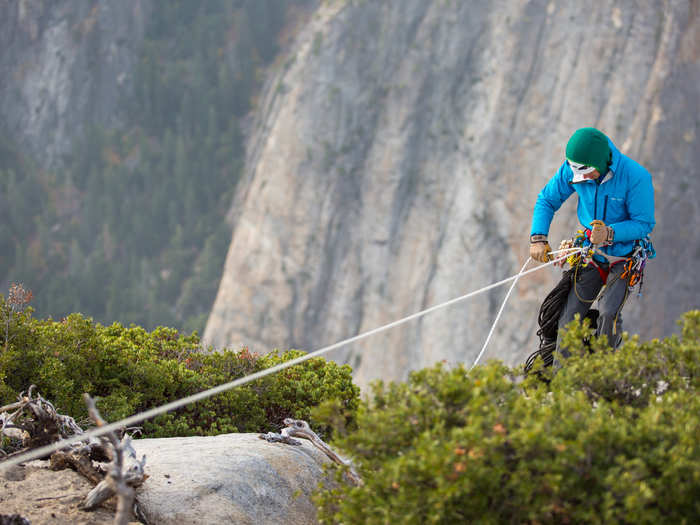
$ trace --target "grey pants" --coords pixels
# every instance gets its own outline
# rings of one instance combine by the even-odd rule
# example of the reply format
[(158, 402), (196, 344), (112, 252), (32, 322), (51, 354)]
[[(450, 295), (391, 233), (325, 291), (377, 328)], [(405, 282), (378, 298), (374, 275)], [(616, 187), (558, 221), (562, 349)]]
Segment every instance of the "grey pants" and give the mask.
[[(607, 279), (607, 285), (598, 302), (599, 314), (596, 335), (606, 335), (609, 343), (614, 349), (621, 343), (622, 323), (621, 309), (628, 294), (628, 280), (620, 277), (624, 270), (624, 262), (613, 265)], [(577, 313), (583, 318), (592, 306), (595, 299), (603, 286), (603, 282), (597, 269), (591, 265), (579, 269), (576, 280), (573, 285), (559, 319), (558, 328), (562, 328), (572, 321)], [(568, 358), (570, 354), (567, 349), (560, 348), (560, 341), (558, 337), (553, 365), (555, 370), (561, 368), (560, 358)]]

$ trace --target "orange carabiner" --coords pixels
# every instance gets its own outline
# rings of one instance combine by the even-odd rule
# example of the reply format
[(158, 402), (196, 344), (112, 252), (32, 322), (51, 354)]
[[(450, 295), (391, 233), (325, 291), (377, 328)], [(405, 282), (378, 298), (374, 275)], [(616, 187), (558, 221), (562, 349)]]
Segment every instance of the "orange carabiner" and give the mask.
[[(631, 259), (625, 264), (623, 273), (621, 274), (621, 278), (624, 279), (629, 275), (631, 276), (632, 274), (633, 260)], [(630, 282), (632, 278), (633, 277), (630, 277)]]

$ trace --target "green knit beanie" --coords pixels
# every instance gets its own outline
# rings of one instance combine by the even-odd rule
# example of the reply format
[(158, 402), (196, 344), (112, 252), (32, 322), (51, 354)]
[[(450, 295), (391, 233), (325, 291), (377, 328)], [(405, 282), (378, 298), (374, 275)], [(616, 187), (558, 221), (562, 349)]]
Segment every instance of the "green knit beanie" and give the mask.
[(604, 176), (608, 170), (608, 166), (611, 156), (611, 152), (606, 135), (597, 129), (589, 127), (579, 129), (572, 135), (567, 144), (566, 149), (566, 158), (576, 163), (591, 166), (596, 168), (600, 174)]

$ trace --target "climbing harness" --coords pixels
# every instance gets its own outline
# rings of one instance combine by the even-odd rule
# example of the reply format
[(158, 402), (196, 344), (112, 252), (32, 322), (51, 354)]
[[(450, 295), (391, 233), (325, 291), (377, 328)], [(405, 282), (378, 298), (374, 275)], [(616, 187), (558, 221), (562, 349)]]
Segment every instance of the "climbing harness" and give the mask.
[[(540, 340), (539, 348), (525, 360), (525, 375), (531, 371), (537, 358), (541, 358), (545, 367), (553, 366), (559, 319), (572, 287), (577, 297), (581, 302), (591, 304), (601, 297), (610, 286), (619, 279), (628, 280), (624, 298), (617, 310), (613, 324), (613, 336), (617, 333), (618, 317), (631, 291), (639, 283), (638, 296), (642, 295), (642, 290), (644, 271), (647, 260), (652, 259), (657, 256), (649, 237), (638, 241), (632, 253), (623, 257), (609, 255), (600, 250), (597, 246), (588, 244), (590, 237), (590, 229), (576, 231), (574, 236), (561, 242), (560, 249), (580, 248), (578, 251), (568, 256), (562, 264), (568, 264), (571, 268), (565, 271), (560, 281), (542, 302), (538, 317), (539, 329), (537, 333)], [(577, 287), (579, 269), (588, 265), (594, 267), (599, 273), (603, 286), (597, 295), (589, 299), (580, 296)], [(584, 318), (589, 318), (591, 328), (597, 329), (598, 310), (591, 308)], [(624, 264), (624, 270), (608, 283), (608, 275), (615, 264)], [(606, 260), (608, 264), (601, 264), (593, 258), (597, 254)]]
[[(598, 246), (586, 244), (590, 237), (590, 229), (578, 230), (572, 238), (562, 241), (560, 248), (580, 247), (581, 251), (568, 257), (566, 261), (571, 268), (576, 268), (576, 272), (581, 267), (588, 265), (596, 268), (604, 285), (611, 285), (607, 281), (611, 269), (618, 264), (624, 264), (625, 268), (618, 278), (628, 279), (628, 286), (630, 290), (639, 283), (638, 295), (642, 296), (643, 274), (647, 260), (655, 258), (656, 253), (648, 236), (636, 242), (635, 247), (629, 255), (623, 256), (613, 256), (602, 251)], [(605, 259), (608, 264), (602, 264), (594, 259), (595, 254)], [(581, 298), (577, 293), (577, 297), (584, 302), (594, 302), (597, 297), (590, 300)]]

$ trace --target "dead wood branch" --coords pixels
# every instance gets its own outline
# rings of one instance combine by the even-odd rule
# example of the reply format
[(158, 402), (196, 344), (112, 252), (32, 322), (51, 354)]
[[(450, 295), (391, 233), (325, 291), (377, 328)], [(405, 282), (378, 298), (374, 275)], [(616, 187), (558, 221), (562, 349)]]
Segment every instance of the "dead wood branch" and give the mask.
[[(81, 474), (96, 485), (80, 506), (86, 510), (92, 510), (114, 495), (118, 496), (117, 514), (114, 522), (119, 525), (126, 524), (130, 521), (134, 499), (134, 488), (140, 485), (148, 477), (144, 474), (145, 456), (140, 461), (136, 461), (136, 453), (130, 443), (130, 437), (126, 434), (121, 441), (114, 431), (97, 440), (92, 438), (62, 450), (57, 451), (51, 455), (51, 469), (58, 470), (69, 467)], [(21, 443), (17, 450), (9, 454), (5, 451), (1, 451), (4, 459), (37, 447), (52, 443), (84, 432), (72, 417), (59, 414), (52, 403), (38, 395), (33, 395), (34, 385), (25, 393), (21, 393), (17, 402), (4, 406), (0, 410), (0, 436), (8, 437), (17, 444)], [(90, 416), (98, 427), (105, 425), (91, 397), (84, 395)], [(107, 474), (100, 468), (93, 465), (92, 459), (99, 461), (112, 461)], [(130, 466), (125, 467), (126, 458), (132, 459)]]
[(295, 437), (303, 438), (308, 440), (334, 462), (342, 466), (347, 467), (347, 475), (351, 482), (357, 486), (363, 486), (363, 480), (355, 470), (350, 461), (343, 458), (330, 448), (315, 432), (311, 430), (309, 425), (306, 421), (287, 418), (283, 420), (287, 426), (281, 430), (280, 434), (270, 433), (258, 435), (261, 439), (265, 439), (269, 442), (280, 442), (293, 445), (300, 445), (299, 441), (292, 439)]
[(105, 472), (100, 468), (94, 466), (87, 449), (82, 449), (67, 451), (58, 451), (52, 454), (50, 460), (50, 470), (62, 470), (66, 468), (70, 468), (82, 475), (95, 485), (99, 484), (105, 478)]
[(31, 385), (26, 394), (22, 391), (17, 402), (4, 406), (0, 410), (0, 435), (8, 437), (15, 448), (23, 450), (37, 448), (84, 432), (72, 417), (59, 414), (53, 404), (39, 395), (32, 395), (36, 385)]
[[(113, 460), (109, 467), (107, 476), (94, 487), (79, 506), (85, 510), (92, 510), (111, 497), (116, 494), (118, 498), (115, 525), (126, 525), (131, 519), (134, 502), (134, 488), (140, 485), (147, 477), (144, 472), (146, 458), (145, 454), (139, 462), (136, 458), (136, 453), (131, 444), (131, 438), (126, 434), (120, 442), (115, 432), (110, 432), (99, 438), (106, 444), (111, 446)], [(99, 428), (106, 424), (102, 418), (93, 400), (88, 394), (84, 394), (84, 399), (88, 408), (89, 415)], [(125, 469), (125, 461), (126, 457), (132, 460), (131, 465)]]
[(79, 495), (79, 494), (74, 493), (72, 494), (66, 494), (58, 496), (48, 497), (37, 498), (33, 501), (43, 501), (50, 500), (61, 499), (69, 497), (73, 497)]

